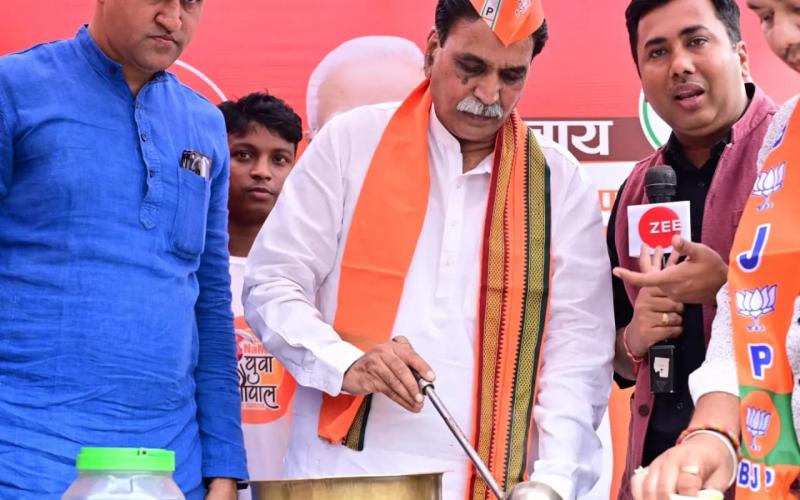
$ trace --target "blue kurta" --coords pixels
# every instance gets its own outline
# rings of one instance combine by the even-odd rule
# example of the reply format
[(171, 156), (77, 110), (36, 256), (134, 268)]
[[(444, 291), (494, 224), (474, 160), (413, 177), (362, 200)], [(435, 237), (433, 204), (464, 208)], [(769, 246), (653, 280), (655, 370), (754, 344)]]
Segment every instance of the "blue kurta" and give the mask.
[[(101, 52), (84, 26), (72, 40), (49, 43), (0, 58), (0, 472), (0, 498), (58, 498), (77, 474), (73, 464), (81, 446), (124, 446), (165, 448), (176, 451), (176, 480), (189, 499), (203, 498), (202, 477), (247, 477), (241, 433), (229, 283), (226, 223), (229, 162), (224, 122), (217, 108), (168, 73), (157, 73), (134, 98), (118, 65)], [(178, 166), (184, 149), (204, 154), (213, 161), (209, 179)]]

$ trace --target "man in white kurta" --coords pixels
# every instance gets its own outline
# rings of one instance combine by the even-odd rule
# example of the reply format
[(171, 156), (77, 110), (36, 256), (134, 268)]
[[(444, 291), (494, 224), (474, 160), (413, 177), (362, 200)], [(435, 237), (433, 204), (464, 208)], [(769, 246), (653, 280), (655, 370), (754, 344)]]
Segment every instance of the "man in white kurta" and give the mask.
[[(262, 336), (266, 348), (280, 359), (298, 382), (285, 473), (288, 478), (444, 472), (444, 499), (465, 498), (469, 462), (466, 456), (433, 407), (427, 403), (419, 413), (410, 412), (380, 393), (374, 393), (362, 452), (318, 438), (318, 423), (322, 394), (340, 395), (346, 371), (365, 353), (341, 338), (331, 326), (336, 312), (341, 263), (356, 203), (374, 152), (397, 105), (387, 104), (357, 108), (336, 117), (320, 131), (290, 175), (276, 206), (249, 254), (245, 282), (245, 312), (249, 324)], [(567, 500), (588, 492), (598, 477), (601, 464), (600, 442), (594, 432), (606, 408), (610, 387), (614, 336), (608, 259), (596, 192), (572, 156), (550, 140), (537, 137), (549, 167), (552, 213), (552, 275), (549, 312), (533, 416), (534, 424), (528, 463), (532, 479), (546, 484)], [(439, 120), (435, 95), (428, 128), (430, 188), (424, 222), (405, 281), (391, 337), (406, 336), (417, 353), (436, 371), (436, 390), (466, 434), (473, 435), (476, 373), (476, 318), (483, 233), (494, 156), (492, 152), (466, 173), (461, 141)]]
[[(412, 414), (380, 394), (374, 397), (363, 451), (356, 452), (340, 445), (332, 445), (316, 437), (321, 393), (339, 394), (345, 370), (364, 353), (338, 337), (330, 325), (335, 314), (340, 264), (353, 210), (371, 157), (395, 105), (378, 105), (359, 108), (335, 118), (315, 139), (286, 182), (281, 197), (251, 251), (246, 275), (248, 323), (262, 335), (267, 350), (280, 358), (298, 382), (288, 456), (285, 464), (287, 477), (304, 477), (445, 471), (445, 498), (464, 498), (468, 459), (431, 405), (418, 414)], [(538, 397), (535, 406), (536, 432), (532, 479), (546, 481), (565, 499), (589, 490), (597, 479), (600, 465), (600, 443), (594, 431), (607, 405), (611, 376), (612, 340), (609, 264), (602, 237), (602, 224), (596, 192), (574, 158), (556, 144), (538, 136), (551, 171), (553, 222), (553, 286)], [(430, 139), (431, 190), (424, 225), (405, 285), (393, 333), (407, 337), (417, 351), (436, 371), (436, 389), (467, 436), (472, 434), (476, 310), (481, 243), (493, 156), (489, 156), (477, 167), (464, 175), (459, 143), (436, 119), (435, 111), (431, 113)]]

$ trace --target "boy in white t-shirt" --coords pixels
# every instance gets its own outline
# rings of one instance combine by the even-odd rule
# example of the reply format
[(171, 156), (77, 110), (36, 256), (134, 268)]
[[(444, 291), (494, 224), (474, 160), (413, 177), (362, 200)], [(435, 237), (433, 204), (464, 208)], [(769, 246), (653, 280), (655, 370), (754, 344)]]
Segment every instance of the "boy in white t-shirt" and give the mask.
[[(228, 222), (232, 303), (235, 320), (239, 382), (242, 413), (242, 421), (250, 481), (281, 479), (283, 470), (283, 459), (288, 441), (291, 401), (295, 388), (295, 382), (279, 361), (266, 352), (260, 341), (252, 332), (244, 320), (241, 300), (245, 259), (257, 234), (273, 207), (285, 180), (295, 162), (298, 144), (303, 136), (301, 118), (282, 100), (264, 93), (253, 93), (235, 101), (228, 101), (218, 105), (225, 118), (230, 154), (229, 218)], [(249, 488), (240, 492), (240, 499), (250, 499)]]

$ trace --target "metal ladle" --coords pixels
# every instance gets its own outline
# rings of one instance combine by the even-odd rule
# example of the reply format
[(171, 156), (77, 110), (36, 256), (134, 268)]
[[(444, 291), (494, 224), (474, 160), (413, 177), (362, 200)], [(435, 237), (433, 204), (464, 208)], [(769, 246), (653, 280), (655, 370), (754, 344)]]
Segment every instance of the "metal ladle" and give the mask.
[(548, 486), (539, 482), (523, 482), (518, 484), (506, 495), (494, 478), (489, 469), (482, 460), (473, 446), (434, 390), (434, 385), (415, 373), (422, 394), (428, 397), (431, 402), (472, 462), (480, 475), (497, 499), (504, 500), (560, 500), (560, 496)]
[(503, 491), (497, 483), (486, 465), (482, 460), (466, 436), (435, 392), (433, 384), (417, 375), (418, 381), (422, 394), (428, 396), (431, 402), (472, 462), (483, 479), (498, 499), (504, 499), (505, 495)]

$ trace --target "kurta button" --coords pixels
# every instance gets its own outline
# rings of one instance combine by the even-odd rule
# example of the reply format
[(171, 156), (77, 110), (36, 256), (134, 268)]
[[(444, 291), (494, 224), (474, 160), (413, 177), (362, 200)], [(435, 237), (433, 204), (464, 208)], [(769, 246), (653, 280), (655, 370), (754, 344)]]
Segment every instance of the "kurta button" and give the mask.
[(152, 170), (150, 170), (148, 171), (149, 177), (153, 177), (155, 176), (155, 172)]
[(649, 413), (649, 408), (647, 405), (643, 404), (639, 406), (638, 411), (639, 415), (643, 417), (646, 417)]
[(146, 142), (148, 139), (148, 137), (146, 133), (144, 132), (143, 131), (140, 135), (141, 140), (144, 142)]

